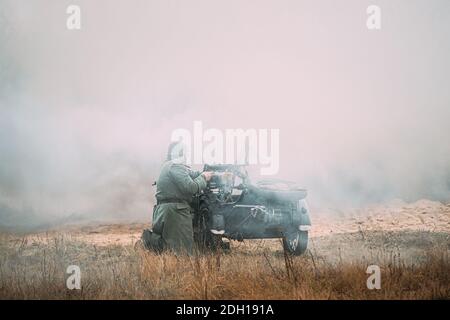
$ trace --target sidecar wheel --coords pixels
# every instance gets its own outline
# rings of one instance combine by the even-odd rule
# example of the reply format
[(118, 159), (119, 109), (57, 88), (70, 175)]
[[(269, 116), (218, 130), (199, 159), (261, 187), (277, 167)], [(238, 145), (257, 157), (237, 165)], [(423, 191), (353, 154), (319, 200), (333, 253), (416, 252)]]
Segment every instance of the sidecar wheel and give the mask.
[(298, 256), (302, 254), (306, 251), (308, 243), (308, 231), (300, 231), (295, 230), (293, 231), (286, 232), (285, 236), (283, 238), (283, 244), (284, 250), (290, 254), (296, 256)]

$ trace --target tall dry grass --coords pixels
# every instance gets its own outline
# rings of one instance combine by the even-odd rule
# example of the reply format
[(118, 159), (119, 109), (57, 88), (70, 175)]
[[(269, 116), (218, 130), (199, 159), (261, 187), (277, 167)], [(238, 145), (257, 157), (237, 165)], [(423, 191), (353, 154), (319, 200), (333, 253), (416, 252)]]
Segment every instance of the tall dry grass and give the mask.
[[(219, 253), (191, 256), (177, 256), (167, 253), (159, 255), (134, 249), (134, 245), (98, 247), (61, 236), (49, 237), (40, 241), (19, 240), (11, 236), (3, 235), (0, 240), (0, 298), (5, 299), (448, 299), (450, 295), (449, 255), (447, 250), (432, 250), (426, 254), (426, 259), (419, 264), (406, 264), (396, 255), (386, 255), (381, 261), (381, 290), (368, 290), (366, 284), (369, 274), (365, 274), (368, 262), (356, 261), (331, 263), (321, 258), (312, 250), (302, 257), (292, 257), (270, 248), (256, 249), (249, 245), (244, 248), (237, 248), (230, 254)], [(81, 269), (81, 290), (67, 290), (66, 285), (66, 268), (70, 265), (78, 265)]]

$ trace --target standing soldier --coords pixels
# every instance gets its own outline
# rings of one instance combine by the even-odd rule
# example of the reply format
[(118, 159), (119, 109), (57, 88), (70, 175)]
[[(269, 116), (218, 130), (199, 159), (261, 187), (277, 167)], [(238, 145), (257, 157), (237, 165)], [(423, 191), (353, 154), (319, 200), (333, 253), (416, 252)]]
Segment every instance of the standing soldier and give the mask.
[(159, 252), (165, 249), (173, 250), (178, 253), (182, 253), (192, 254), (194, 245), (192, 216), (190, 204), (194, 195), (202, 191), (206, 186), (212, 175), (212, 172), (196, 172), (186, 165), (185, 149), (182, 142), (174, 142), (169, 145), (167, 161), (163, 164), (161, 172), (156, 184), (157, 186), (156, 196), (157, 202), (153, 212), (153, 230), (144, 230), (142, 237), (142, 241), (145, 248)]

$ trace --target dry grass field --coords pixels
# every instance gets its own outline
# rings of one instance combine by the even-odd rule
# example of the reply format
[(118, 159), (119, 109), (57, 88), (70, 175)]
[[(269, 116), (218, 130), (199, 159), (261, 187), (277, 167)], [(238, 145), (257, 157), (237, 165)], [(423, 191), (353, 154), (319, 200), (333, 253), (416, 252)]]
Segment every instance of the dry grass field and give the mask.
[[(134, 243), (145, 224), (128, 224), (66, 226), (43, 232), (30, 234), (0, 233), (0, 299), (7, 299), (450, 299), (450, 240), (449, 205), (434, 206), (430, 201), (426, 209), (416, 204), (395, 215), (387, 208), (352, 215), (335, 223), (324, 217), (317, 217), (307, 253), (300, 257), (291, 257), (284, 254), (279, 240), (259, 240), (231, 243), (232, 252), (190, 256), (174, 256), (169, 253), (158, 255), (135, 248)], [(381, 267), (381, 290), (369, 290), (366, 285), (367, 277), (366, 268), (373, 263)], [(78, 265), (81, 270), (81, 290), (68, 290), (66, 286), (68, 265)], [(415, 211), (420, 217), (414, 225)], [(402, 213), (407, 218), (407, 222), (401, 222)]]

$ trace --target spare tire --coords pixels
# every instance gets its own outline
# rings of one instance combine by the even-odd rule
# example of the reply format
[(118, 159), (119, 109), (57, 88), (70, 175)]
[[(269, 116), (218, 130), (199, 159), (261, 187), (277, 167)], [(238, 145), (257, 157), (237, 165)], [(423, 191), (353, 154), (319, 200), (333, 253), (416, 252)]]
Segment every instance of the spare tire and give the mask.
[(261, 188), (254, 186), (249, 186), (248, 188), (250, 192), (252, 192), (265, 200), (271, 202), (279, 203), (292, 202), (296, 202), (307, 197), (307, 191), (303, 189), (293, 190), (277, 190)]

